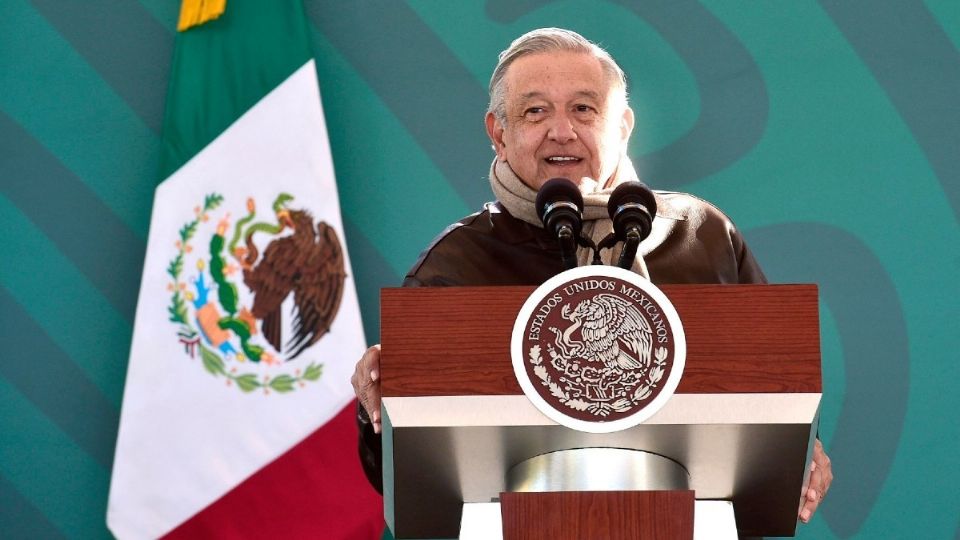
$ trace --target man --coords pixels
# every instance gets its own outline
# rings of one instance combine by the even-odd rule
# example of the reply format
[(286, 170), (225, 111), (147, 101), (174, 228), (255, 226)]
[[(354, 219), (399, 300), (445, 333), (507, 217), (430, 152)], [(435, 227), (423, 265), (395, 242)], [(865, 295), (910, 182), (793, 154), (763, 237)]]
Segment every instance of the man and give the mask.
[[(625, 75), (608, 53), (576, 33), (548, 27), (518, 37), (501, 56), (490, 82), (490, 105), (484, 121), (496, 155), (490, 170), (490, 180), (497, 202), (447, 228), (421, 255), (403, 283), (407, 286), (538, 285), (563, 270), (556, 240), (543, 229), (534, 207), (537, 190), (550, 178), (567, 177), (577, 184), (585, 200), (583, 233), (597, 242), (613, 229), (606, 211), (608, 196), (619, 183), (638, 179), (625, 150), (634, 125), (634, 115), (628, 104)], [(766, 283), (765, 277), (732, 222), (714, 206), (691, 195), (657, 191), (658, 208), (650, 236), (642, 242), (632, 269), (658, 283)], [(377, 487), (380, 481), (380, 433), (379, 345), (374, 345), (360, 359), (352, 380), (360, 405), (361, 453), (368, 475)], [(816, 440), (810, 485), (798, 518), (807, 523), (832, 481), (830, 461)], [(593, 253), (583, 247), (577, 252), (580, 265), (587, 264)], [(616, 250), (604, 254), (606, 264), (618, 256)]]

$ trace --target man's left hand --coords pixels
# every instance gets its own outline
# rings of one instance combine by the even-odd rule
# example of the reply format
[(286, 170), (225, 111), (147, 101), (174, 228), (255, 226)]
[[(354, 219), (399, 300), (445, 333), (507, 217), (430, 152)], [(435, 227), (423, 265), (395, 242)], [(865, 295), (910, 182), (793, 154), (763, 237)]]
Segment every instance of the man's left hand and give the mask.
[(803, 523), (808, 523), (817, 509), (822, 499), (826, 496), (833, 479), (832, 467), (830, 459), (823, 450), (823, 446), (820, 440), (816, 438), (813, 453), (813, 459), (810, 466), (811, 473), (807, 490), (802, 499), (803, 503), (798, 517)]

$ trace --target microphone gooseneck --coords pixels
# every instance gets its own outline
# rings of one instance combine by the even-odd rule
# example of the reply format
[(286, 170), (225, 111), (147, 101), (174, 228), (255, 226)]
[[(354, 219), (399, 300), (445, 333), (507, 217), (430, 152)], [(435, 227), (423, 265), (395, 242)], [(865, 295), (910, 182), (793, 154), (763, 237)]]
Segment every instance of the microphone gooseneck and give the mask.
[(577, 267), (576, 250), (582, 227), (582, 214), (584, 206), (582, 195), (576, 185), (567, 178), (555, 178), (545, 182), (538, 192), (535, 204), (538, 216), (548, 231), (557, 238), (561, 253), (561, 259), (566, 269)]

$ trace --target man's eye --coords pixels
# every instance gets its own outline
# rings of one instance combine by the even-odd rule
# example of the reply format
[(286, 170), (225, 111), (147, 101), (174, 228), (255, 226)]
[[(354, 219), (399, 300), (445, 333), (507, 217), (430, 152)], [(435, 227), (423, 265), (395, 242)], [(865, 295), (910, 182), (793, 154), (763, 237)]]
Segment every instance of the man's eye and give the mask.
[(583, 104), (580, 104), (575, 106), (575, 110), (578, 112), (590, 112), (594, 110), (591, 106)]
[(527, 109), (526, 108), (525, 114), (528, 115), (536, 115), (541, 114), (546, 111), (543, 107), (531, 107)]

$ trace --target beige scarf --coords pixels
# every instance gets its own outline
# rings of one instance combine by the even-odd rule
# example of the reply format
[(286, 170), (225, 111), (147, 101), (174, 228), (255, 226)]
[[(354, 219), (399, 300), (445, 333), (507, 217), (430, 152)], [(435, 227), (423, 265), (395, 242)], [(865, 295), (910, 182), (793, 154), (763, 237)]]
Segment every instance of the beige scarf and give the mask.
[[(616, 186), (623, 182), (637, 180), (637, 174), (628, 156), (622, 156), (610, 186), (601, 189), (598, 182), (586, 177), (584, 181), (593, 183), (594, 191), (584, 194), (583, 228), (581, 233), (597, 244), (613, 231), (612, 222), (609, 218), (607, 204), (610, 195)], [(538, 227), (544, 226), (536, 214), (535, 203), (537, 192), (522, 182), (509, 165), (494, 158), (490, 172), (490, 183), (495, 196), (511, 215)], [(619, 259), (622, 243), (618, 243), (615, 247), (601, 251), (602, 263), (609, 265)], [(639, 249), (631, 270), (649, 279), (648, 270)], [(577, 250), (578, 266), (590, 265), (594, 256), (591, 249), (582, 247)]]

